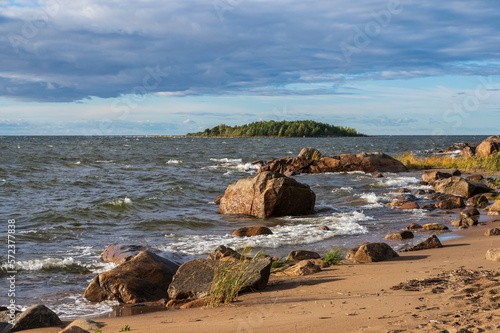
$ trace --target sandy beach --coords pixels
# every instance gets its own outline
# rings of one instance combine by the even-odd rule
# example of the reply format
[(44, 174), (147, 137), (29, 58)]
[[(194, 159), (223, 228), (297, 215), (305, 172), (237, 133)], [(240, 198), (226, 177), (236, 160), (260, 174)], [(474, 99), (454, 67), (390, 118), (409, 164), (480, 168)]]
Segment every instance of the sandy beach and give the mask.
[[(495, 331), (500, 329), (500, 307), (498, 302), (500, 287), (497, 262), (487, 261), (485, 255), (488, 249), (500, 246), (500, 237), (486, 237), (483, 233), (490, 227), (500, 227), (500, 219), (489, 218), (484, 214), (480, 221), (484, 225), (453, 233), (458, 237), (444, 242), (444, 248), (404, 253), (398, 258), (382, 262), (362, 264), (347, 264), (326, 268), (320, 273), (303, 277), (271, 277), (269, 286), (262, 292), (241, 295), (232, 305), (211, 309), (194, 309), (162, 311), (131, 316), (93, 319), (103, 325), (102, 332), (118, 332), (128, 324), (131, 332), (192, 332), (201, 330), (205, 332), (365, 332), (457, 332), (464, 328), (471, 332)], [(395, 290), (390, 288), (408, 280), (433, 278), (417, 291)], [(61, 328), (45, 328), (25, 332), (59, 332)], [(440, 273), (453, 272), (436, 279)]]

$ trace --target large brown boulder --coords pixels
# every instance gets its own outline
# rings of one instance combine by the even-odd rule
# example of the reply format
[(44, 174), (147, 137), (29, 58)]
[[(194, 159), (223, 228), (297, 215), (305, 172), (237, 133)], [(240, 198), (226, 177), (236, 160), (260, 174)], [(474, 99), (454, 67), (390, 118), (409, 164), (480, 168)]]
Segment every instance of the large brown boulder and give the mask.
[(476, 156), (479, 157), (485, 157), (498, 153), (500, 150), (500, 135), (495, 135), (497, 136), (491, 136), (486, 139), (482, 142), (479, 145), (476, 149)]
[(278, 159), (261, 164), (260, 172), (270, 171), (284, 173), (294, 171), (298, 173), (315, 173), (336, 172), (359, 171), (372, 173), (379, 172), (402, 172), (407, 171), (406, 167), (400, 162), (386, 154), (378, 152), (373, 153), (345, 154), (329, 157), (325, 157), (315, 160), (316, 155), (304, 154), (300, 157), (295, 158), (289, 157)]
[(432, 182), (437, 180), (444, 179), (452, 177), (452, 174), (438, 171), (432, 171), (434, 172), (429, 172), (425, 173), (421, 176), (421, 180), (428, 183), (432, 183)]
[(400, 162), (386, 154), (378, 152), (373, 153), (346, 154), (330, 157), (325, 157), (316, 162), (309, 168), (312, 173), (336, 172), (359, 171), (368, 172), (372, 173), (377, 172), (402, 172), (407, 171), (407, 168)]
[(109, 299), (132, 304), (136, 303), (156, 301), (167, 297), (167, 290), (170, 283), (179, 266), (176, 264), (149, 251), (142, 251), (138, 255), (131, 259), (106, 272), (100, 274), (94, 278), (85, 291), (84, 297), (91, 301), (98, 302)]
[(122, 244), (116, 243), (112, 243), (106, 248), (101, 257), (104, 262), (109, 262), (117, 264), (120, 264), (136, 256), (140, 252), (150, 250), (144, 246), (136, 245)]
[(9, 328), (5, 329), (4, 332), (15, 332), (25, 330), (47, 327), (59, 326), (63, 325), (62, 321), (59, 318), (55, 313), (44, 305), (38, 304), (30, 307), (21, 313), (22, 314), (17, 315), (13, 325)]
[[(213, 279), (216, 271), (222, 267), (231, 267), (231, 265), (236, 265), (242, 261), (231, 259), (225, 261), (204, 259), (196, 259), (191, 261), (187, 262), (180, 266), (172, 281), (168, 289), (168, 294), (171, 299), (198, 299), (209, 295)], [(264, 289), (269, 279), (272, 262), (271, 258), (267, 257), (260, 257), (252, 260), (245, 268), (244, 275), (248, 280), (245, 287), (256, 289)]]
[(454, 176), (439, 181), (435, 183), (434, 188), (436, 192), (441, 193), (450, 194), (454, 195), (468, 198), (478, 193), (488, 191), (478, 184), (460, 177)]
[(261, 218), (273, 216), (306, 215), (313, 213), (316, 196), (309, 186), (298, 182), (294, 179), (275, 172), (261, 172), (257, 176), (243, 178), (228, 186), (222, 199), (219, 206), (219, 213), (224, 214), (242, 214), (255, 216)]
[(300, 152), (298, 156), (298, 158), (302, 159), (315, 160), (319, 160), (322, 156), (321, 152), (319, 150), (312, 148), (303, 148)]
[(378, 262), (400, 256), (387, 244), (382, 242), (380, 243), (369, 243), (363, 244), (357, 248), (350, 250), (346, 258), (351, 259), (358, 262)]

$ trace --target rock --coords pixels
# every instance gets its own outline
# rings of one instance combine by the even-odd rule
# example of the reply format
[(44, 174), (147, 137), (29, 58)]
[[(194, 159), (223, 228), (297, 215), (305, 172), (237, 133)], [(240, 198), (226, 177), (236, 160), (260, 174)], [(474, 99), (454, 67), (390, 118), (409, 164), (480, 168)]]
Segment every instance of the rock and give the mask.
[(400, 251), (402, 252), (406, 252), (422, 250), (427, 249), (437, 248), (441, 248), (443, 247), (441, 243), (436, 235), (433, 235), (422, 241), (414, 245), (404, 249)]
[(448, 230), (448, 226), (447, 228), (445, 225), (438, 223), (427, 223), (429, 224), (424, 224), (423, 227), (426, 230)]
[(477, 184), (459, 177), (455, 176), (441, 180), (435, 184), (434, 188), (436, 192), (450, 194), (464, 197), (468, 198), (478, 193), (482, 193), (479, 187)]
[(208, 303), (208, 297), (203, 297), (205, 298), (197, 299), (193, 300), (186, 303), (180, 306), (180, 310), (181, 309), (200, 308), (206, 306)]
[[(211, 286), (216, 270), (229, 265), (235, 264), (234, 262), (203, 259), (196, 259), (187, 262), (180, 266), (171, 283), (168, 289), (168, 294), (171, 299), (199, 299), (209, 295)], [(253, 260), (245, 270), (245, 276), (250, 277), (246, 287), (257, 289), (264, 289), (269, 279), (272, 262), (271, 258), (267, 257), (261, 257)]]
[(115, 243), (111, 243), (113, 244), (108, 245), (101, 257), (104, 262), (109, 262), (114, 263), (118, 265), (136, 256), (140, 252), (150, 250), (144, 246), (136, 245), (131, 245)]
[(274, 160), (261, 166), (259, 172), (271, 171), (283, 173), (289, 169), (294, 170), (299, 173), (315, 173), (336, 172), (361, 171), (369, 173), (394, 172), (400, 172), (407, 171), (406, 167), (400, 162), (386, 154), (376, 152), (376, 153), (345, 154), (329, 157), (323, 157), (319, 160), (296, 158), (288, 157)]
[(484, 235), (487, 236), (496, 236), (500, 235), (500, 229), (498, 228), (491, 228), (487, 230)]
[(154, 301), (167, 297), (167, 288), (171, 281), (179, 266), (176, 264), (149, 251), (142, 251), (135, 257), (106, 272), (102, 273), (95, 277), (85, 291), (84, 297), (91, 301), (98, 302), (109, 299), (131, 304), (143, 302)]
[(465, 207), (464, 199), (457, 197), (451, 197), (449, 198), (441, 201), (437, 203), (436, 203), (435, 207), (441, 209), (446, 209), (444, 210), (451, 209), (461, 208)]
[(214, 199), (213, 203), (218, 205), (223, 197), (223, 195), (219, 195), (216, 199)]
[(288, 177), (294, 176), (299, 174), (298, 172), (292, 169), (287, 169), (283, 174)]
[(466, 147), (462, 149), (460, 153), (463, 157), (471, 158), (475, 156), (475, 148), (470, 147)]
[(101, 324), (89, 319), (78, 319), (71, 322), (68, 326), (68, 327), (72, 326), (76, 326), (82, 329), (93, 332), (99, 329), (105, 325)]
[(425, 173), (421, 176), (421, 180), (424, 182), (430, 183), (437, 180), (444, 179), (452, 177), (452, 174), (438, 171), (434, 171), (432, 172)]
[(319, 266), (315, 260), (303, 260), (281, 272), (276, 273), (277, 276), (301, 276), (308, 275), (320, 272), (321, 271), (321, 267)]
[(500, 248), (496, 248), (492, 249), (489, 249), (486, 254), (486, 258), (487, 260), (496, 261), (500, 261)]
[(422, 209), (431, 211), (436, 209), (436, 206), (433, 204), (425, 204), (420, 208)]
[(86, 330), (78, 326), (69, 324), (70, 325), (63, 330), (58, 333), (90, 333), (90, 331), (88, 330)]
[(466, 202), (466, 206), (470, 206), (476, 208), (484, 208), (488, 206), (489, 204), (489, 202), (487, 198), (488, 197), (483, 194), (479, 194), (469, 198)]
[(459, 216), (465, 218), (473, 216), (477, 216), (481, 214), (480, 213), (476, 208), (469, 208), (464, 210), (459, 213)]
[(250, 215), (262, 218), (273, 216), (306, 215), (313, 213), (316, 196), (309, 186), (298, 182), (294, 179), (275, 172), (262, 172), (255, 177), (242, 178), (235, 183), (228, 186), (222, 199), (219, 208), (219, 213), (224, 214), (241, 214)]
[(63, 324), (57, 315), (51, 310), (44, 305), (40, 304), (36, 304), (23, 311), (20, 315), (16, 316), (14, 323), (6, 332), (14, 332), (31, 329), (41, 328), (45, 327), (62, 326)]
[(383, 174), (379, 173), (378, 172), (375, 176), (374, 174), (374, 178), (384, 178)]
[(474, 181), (475, 182), (479, 182), (483, 180), (485, 178), (481, 175), (479, 174), (475, 174), (473, 175), (468, 175), (466, 178), (466, 180)]
[(460, 170), (456, 169), (454, 169), (454, 171), (453, 169), (451, 173), (452, 175), (453, 176), (461, 176), (461, 174), (462, 174)]
[(409, 189), (405, 188), (398, 190), (397, 193), (410, 193), (411, 191)]
[(291, 261), (299, 261), (311, 259), (318, 259), (322, 257), (317, 253), (312, 251), (299, 250), (295, 250), (290, 252), (286, 259), (286, 260)]
[(417, 189), (419, 190), (415, 190), (411, 193), (414, 195), (424, 195), (428, 193), (426, 191), (422, 189)]
[(226, 257), (230, 257), (234, 258), (238, 260), (241, 259), (241, 255), (239, 253), (232, 249), (223, 245), (219, 245), (207, 258), (207, 259), (212, 260), (219, 260)]
[(404, 229), (408, 230), (420, 229), (424, 228), (420, 225), (416, 223), (413, 223), (411, 224)]
[(478, 224), (478, 220), (476, 218), (470, 217), (461, 217), (451, 222), (451, 224), (460, 228), (467, 228), (471, 226), (474, 226)]
[(365, 243), (358, 248), (350, 250), (355, 253), (345, 257), (347, 258), (353, 257), (351, 258), (358, 262), (377, 262), (382, 261), (399, 256), (388, 244), (380, 242), (382, 243)]
[(496, 200), (493, 205), (489, 208), (489, 211), (487, 215), (500, 215), (500, 200)]
[(410, 194), (403, 194), (393, 198), (403, 203), (409, 202), (413, 202), (419, 199), (414, 195)]
[(320, 226), (316, 228), (319, 230), (329, 231), (331, 229), (327, 226)]
[(274, 233), (269, 229), (270, 228), (259, 226), (255, 226), (257, 227), (243, 227), (236, 230), (232, 233), (232, 236), (241, 237), (251, 237), (261, 235), (270, 235)]
[(384, 238), (390, 240), (402, 240), (414, 238), (414, 235), (411, 231), (405, 230), (406, 231), (402, 231), (386, 235)]
[(491, 136), (486, 139), (477, 146), (476, 151), (476, 156), (481, 157), (486, 157), (495, 154), (500, 151), (500, 135), (495, 135), (497, 136)]
[(322, 156), (321, 151), (320, 153), (317, 149), (311, 148), (303, 148), (300, 152), (298, 156), (298, 158), (302, 159), (319, 160)]
[(417, 203), (413, 202), (407, 202), (400, 206), (399, 205), (398, 209), (403, 210), (419, 209), (420, 207)]

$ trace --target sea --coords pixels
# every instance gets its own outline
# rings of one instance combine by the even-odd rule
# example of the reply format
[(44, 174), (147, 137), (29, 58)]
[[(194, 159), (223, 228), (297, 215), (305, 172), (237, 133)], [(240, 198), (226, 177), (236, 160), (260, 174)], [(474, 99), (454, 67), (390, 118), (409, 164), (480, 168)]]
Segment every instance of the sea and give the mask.
[[(349, 249), (363, 242), (382, 241), (384, 235), (398, 231), (411, 223), (447, 222), (448, 217), (423, 210), (401, 211), (386, 205), (404, 188), (411, 190), (430, 188), (418, 184), (422, 172), (384, 173), (384, 178), (375, 178), (372, 174), (358, 172), (295, 175), (298, 181), (309, 185), (316, 194), (316, 212), (309, 216), (259, 219), (247, 216), (221, 215), (212, 200), (224, 193), (227, 186), (241, 178), (255, 175), (256, 167), (250, 162), (298, 155), (302, 147), (313, 147), (330, 156), (346, 153), (383, 152), (393, 156), (408, 151), (418, 154), (444, 149), (456, 143), (481, 142), (487, 136), (391, 136), (324, 138), (207, 138), (128, 136), (2, 136), (0, 140), (0, 215), (2, 227), (0, 237), (0, 275), (1, 281), (0, 304), (6, 306), (14, 299), (16, 306), (23, 309), (37, 303), (43, 303), (63, 318), (107, 315), (119, 304), (114, 301), (92, 303), (82, 297), (86, 287), (97, 274), (113, 268), (113, 264), (103, 262), (100, 257), (105, 248), (112, 243), (144, 245), (158, 251), (164, 256), (179, 263), (205, 257), (219, 245), (225, 245), (239, 251), (247, 247), (280, 258), (297, 249), (310, 250), (323, 254), (333, 248)], [(274, 234), (247, 238), (236, 238), (230, 235), (235, 229), (247, 226), (268, 226)], [(422, 239), (428, 235), (422, 233), (407, 242), (385, 241), (397, 250)], [(8, 282), (15, 270), (15, 284)], [(318, 226), (327, 226), (330, 230), (318, 230)], [(8, 294), (14, 285), (15, 297)], [(13, 258), (15, 266), (8, 265)]]

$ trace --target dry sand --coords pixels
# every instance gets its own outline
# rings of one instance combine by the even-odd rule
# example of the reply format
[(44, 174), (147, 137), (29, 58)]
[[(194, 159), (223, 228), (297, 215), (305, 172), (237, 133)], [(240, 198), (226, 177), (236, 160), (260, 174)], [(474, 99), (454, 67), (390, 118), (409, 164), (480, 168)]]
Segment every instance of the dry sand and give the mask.
[[(348, 264), (326, 268), (322, 272), (304, 277), (284, 278), (272, 277), (268, 288), (261, 292), (241, 295), (232, 305), (213, 309), (193, 309), (164, 311), (124, 317), (106, 318), (93, 318), (98, 322), (105, 324), (101, 332), (118, 332), (128, 324), (132, 332), (253, 332), (470, 332), (493, 332), (500, 330), (500, 263), (485, 260), (486, 250), (500, 246), (500, 236), (487, 237), (483, 235), (486, 228), (500, 227), (500, 219), (488, 221), (485, 226), (476, 227), (455, 233), (461, 237), (444, 242), (444, 248), (405, 253), (401, 253), (401, 257), (379, 263), (357, 264)], [(420, 283), (415, 283), (405, 286), (416, 291), (394, 290), (390, 288), (411, 279), (425, 279), (434, 278)], [(59, 328), (47, 328), (25, 332), (59, 332)], [(442, 271), (451, 273), (437, 278)]]

